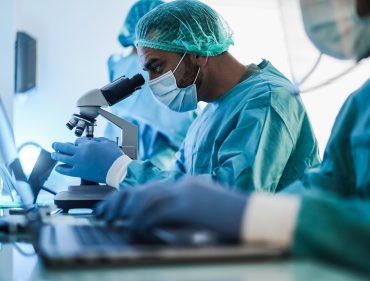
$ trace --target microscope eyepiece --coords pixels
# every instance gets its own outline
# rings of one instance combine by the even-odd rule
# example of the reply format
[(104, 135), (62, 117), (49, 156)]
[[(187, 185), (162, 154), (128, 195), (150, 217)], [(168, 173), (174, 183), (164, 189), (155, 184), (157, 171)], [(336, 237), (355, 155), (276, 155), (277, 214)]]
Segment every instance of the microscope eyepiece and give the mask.
[(137, 85), (136, 86), (136, 88), (141, 87), (145, 82), (145, 81), (144, 77), (140, 74), (137, 74), (135, 75), (130, 79), (133, 86)]
[(105, 86), (100, 89), (104, 97), (110, 106), (115, 104), (128, 97), (137, 90), (141, 88), (141, 87), (145, 82), (144, 78), (141, 74), (137, 74), (130, 78), (123, 76), (118, 78), (109, 84)]

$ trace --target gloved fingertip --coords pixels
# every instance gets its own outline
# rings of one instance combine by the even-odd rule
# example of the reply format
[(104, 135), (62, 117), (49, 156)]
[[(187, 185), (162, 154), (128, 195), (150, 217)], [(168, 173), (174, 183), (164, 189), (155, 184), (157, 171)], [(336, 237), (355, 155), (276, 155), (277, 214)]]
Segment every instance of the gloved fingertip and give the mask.
[(100, 211), (102, 210), (95, 209), (95, 212), (94, 213), (96, 218), (99, 219), (103, 219), (104, 217), (104, 212)]
[(70, 176), (72, 175), (71, 172), (71, 167), (67, 166), (69, 165), (64, 164), (60, 164), (55, 167), (55, 171), (61, 174)]
[(57, 147), (57, 142), (53, 142), (52, 145), (52, 147), (55, 151)]
[(90, 139), (86, 137), (80, 137), (76, 139), (74, 143), (74, 145), (78, 146), (79, 145), (87, 141), (88, 140)]
[(107, 221), (107, 222), (112, 223), (117, 219), (117, 216), (114, 211), (111, 210), (110, 213), (108, 210), (106, 213), (105, 217)]
[(94, 212), (96, 216), (97, 218), (98, 216), (98, 218), (102, 216), (104, 212), (103, 213), (103, 208), (99, 206), (98, 205), (95, 209), (95, 212)]

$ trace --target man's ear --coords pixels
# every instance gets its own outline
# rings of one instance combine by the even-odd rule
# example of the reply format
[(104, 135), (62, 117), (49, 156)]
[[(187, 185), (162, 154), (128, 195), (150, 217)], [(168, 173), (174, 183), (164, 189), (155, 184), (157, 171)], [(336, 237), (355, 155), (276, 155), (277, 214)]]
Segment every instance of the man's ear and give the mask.
[(209, 57), (205, 56), (196, 55), (195, 57), (197, 65), (202, 68), (203, 67), (207, 64), (208, 60), (208, 58)]

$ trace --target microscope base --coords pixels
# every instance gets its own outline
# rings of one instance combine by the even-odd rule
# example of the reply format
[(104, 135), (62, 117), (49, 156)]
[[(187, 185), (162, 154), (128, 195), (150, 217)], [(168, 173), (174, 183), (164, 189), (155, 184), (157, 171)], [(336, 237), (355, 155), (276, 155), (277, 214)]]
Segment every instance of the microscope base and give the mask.
[(54, 202), (58, 208), (60, 208), (67, 212), (69, 209), (78, 208), (89, 208), (93, 209), (97, 203), (101, 201), (111, 192), (117, 191), (117, 189), (106, 185), (88, 185), (84, 186), (83, 184), (79, 186), (69, 186), (67, 191), (63, 191), (56, 194), (54, 198)]

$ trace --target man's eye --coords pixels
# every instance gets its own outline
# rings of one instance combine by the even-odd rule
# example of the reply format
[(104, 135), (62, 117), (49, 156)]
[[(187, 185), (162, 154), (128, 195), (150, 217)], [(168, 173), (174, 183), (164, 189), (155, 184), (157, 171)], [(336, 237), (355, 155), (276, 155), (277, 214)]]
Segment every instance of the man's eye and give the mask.
[(155, 72), (157, 73), (161, 73), (161, 67), (159, 66), (155, 66), (154, 69)]

